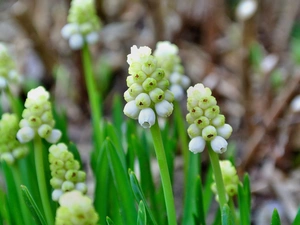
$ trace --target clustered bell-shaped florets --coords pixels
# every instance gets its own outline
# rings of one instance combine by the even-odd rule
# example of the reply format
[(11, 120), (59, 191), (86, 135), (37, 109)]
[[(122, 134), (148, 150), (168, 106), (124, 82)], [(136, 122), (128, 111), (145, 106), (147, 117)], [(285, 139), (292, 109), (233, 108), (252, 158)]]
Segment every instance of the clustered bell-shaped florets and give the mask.
[(69, 12), (68, 19), (68, 23), (62, 28), (61, 33), (64, 39), (69, 40), (69, 45), (73, 50), (77, 50), (82, 48), (85, 43), (89, 44), (93, 44), (97, 42), (99, 38), (99, 33), (101, 26), (100, 21), (96, 13), (95, 5), (94, 0), (72, 0), (71, 5)]
[(156, 122), (156, 115), (164, 118), (170, 116), (173, 110), (173, 104), (174, 96), (172, 92), (168, 90), (169, 82), (165, 77), (165, 73), (163, 69), (157, 66), (157, 59), (151, 55), (151, 49), (148, 47), (142, 47), (138, 48), (134, 45), (131, 49), (131, 53), (127, 57), (127, 61), (129, 65), (129, 75), (126, 80), (128, 89), (124, 94), (124, 97), (127, 103), (124, 108), (124, 114), (133, 119), (137, 119), (142, 127), (149, 128)]
[[(220, 160), (220, 166), (225, 189), (227, 197), (232, 197), (237, 194), (239, 180), (236, 169), (233, 165), (229, 160)], [(218, 199), (218, 197), (216, 183), (214, 182), (211, 186), (212, 191), (215, 193), (217, 201)], [(215, 182), (215, 178), (213, 175), (213, 178)]]
[(52, 178), (50, 181), (52, 188), (54, 189), (52, 193), (52, 198), (54, 201), (58, 201), (62, 194), (70, 191), (75, 190), (79, 191), (84, 194), (87, 192), (87, 186), (85, 183), (86, 177), (86, 173), (80, 170), (80, 166), (79, 162), (75, 159), (73, 155), (68, 149), (66, 145), (62, 143), (58, 143), (60, 144), (52, 145), (49, 149), (49, 158), (51, 174)]
[(17, 160), (21, 158), (22, 158), (28, 154), (28, 150), (27, 146), (23, 145), (16, 139), (16, 135), (19, 128), (18, 124), (19, 122), (17, 117), (15, 114), (11, 114), (5, 113), (4, 115), (3, 113), (0, 123), (0, 159), (5, 161), (7, 164), (11, 165)]
[(207, 142), (210, 144), (212, 149), (217, 153), (222, 153), (226, 151), (228, 143), (226, 141), (230, 136), (232, 132), (232, 127), (228, 124), (225, 123), (225, 115), (220, 114), (220, 110), (216, 100), (211, 94), (212, 94), (211, 90), (202, 84), (197, 84), (193, 87), (190, 87), (187, 91), (188, 98), (187, 103), (187, 108), (189, 112), (186, 117), (187, 121), (190, 125), (187, 130), (191, 140), (189, 144), (189, 150), (194, 153), (198, 153), (203, 151), (205, 147)]
[(68, 192), (62, 195), (60, 199), (59, 200), (60, 207), (57, 209), (56, 214), (55, 225), (96, 225), (98, 221), (99, 217), (93, 206), (92, 200), (88, 197), (82, 194), (81, 192), (74, 190), (75, 191)]
[(7, 47), (2, 43), (0, 43), (0, 91), (6, 88), (8, 86), (6, 85), (12, 84), (19, 83), (21, 79), (17, 71), (16, 70), (15, 64), (13, 60), (8, 51)]
[(22, 118), (19, 124), (20, 129), (17, 133), (18, 140), (22, 143), (26, 143), (34, 139), (35, 136), (38, 135), (42, 138), (46, 139), (50, 143), (56, 143), (60, 138), (62, 134), (60, 130), (54, 128), (55, 122), (53, 118), (52, 110), (51, 104), (49, 100), (49, 93), (41, 86), (33, 89), (28, 92), (26, 101), (25, 102), (25, 108), (22, 114)]
[(174, 95), (175, 100), (180, 101), (184, 96), (184, 91), (189, 87), (190, 83), (190, 78), (185, 75), (184, 74), (184, 69), (181, 63), (181, 60), (178, 54), (178, 47), (174, 44), (172, 44), (168, 41), (164, 41), (162, 42), (158, 42), (156, 46), (156, 50), (155, 50), (153, 55), (157, 58), (158, 64), (159, 67), (163, 68), (165, 72), (165, 76), (170, 82), (170, 89), (171, 91)]

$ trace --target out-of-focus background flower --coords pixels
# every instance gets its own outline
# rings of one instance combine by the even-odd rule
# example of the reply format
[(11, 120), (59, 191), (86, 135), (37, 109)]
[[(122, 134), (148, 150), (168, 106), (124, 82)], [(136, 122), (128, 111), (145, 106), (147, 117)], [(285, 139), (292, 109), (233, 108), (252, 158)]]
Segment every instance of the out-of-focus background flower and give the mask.
[[(300, 76), (300, 0), (248, 0), (244, 1), (232, 0), (113, 0), (95, 0), (98, 15), (101, 19), (103, 27), (100, 33), (100, 41), (91, 47), (94, 61), (97, 86), (104, 97), (105, 116), (110, 117), (113, 96), (117, 93), (122, 94), (126, 89), (126, 79), (128, 67), (125, 59), (132, 45), (142, 46), (146, 45), (154, 49), (158, 41), (168, 40), (178, 46), (185, 72), (191, 79), (193, 85), (200, 82), (211, 88), (222, 111), (226, 116), (226, 121), (232, 125), (234, 131), (230, 141), (230, 148), (236, 155), (236, 164), (241, 175), (244, 171), (250, 172), (253, 195), (253, 211), (255, 215), (255, 224), (266, 224), (275, 205), (286, 221), (292, 221), (300, 201), (300, 116), (299, 112)], [(7, 45), (25, 82), (19, 90), (14, 90), (24, 96), (29, 89), (40, 84), (53, 93), (58, 108), (66, 111), (69, 124), (70, 139), (79, 144), (79, 149), (87, 149), (90, 142), (89, 108), (79, 51), (72, 51), (61, 35), (61, 29), (67, 22), (67, 17), (70, 4), (70, 0), (1, 0), (0, 5), (0, 41)], [(180, 195), (180, 179), (175, 189), (175, 197)], [(180, 174), (181, 159), (179, 154), (176, 165)], [(186, 111), (186, 104), (183, 100), (182, 105)], [(88, 160), (88, 154), (84, 158)]]

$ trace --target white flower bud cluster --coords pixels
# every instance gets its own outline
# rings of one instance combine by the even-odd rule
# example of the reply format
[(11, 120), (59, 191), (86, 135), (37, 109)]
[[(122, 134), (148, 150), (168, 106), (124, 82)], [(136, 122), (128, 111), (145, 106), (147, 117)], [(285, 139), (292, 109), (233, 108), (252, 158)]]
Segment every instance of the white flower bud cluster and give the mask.
[(211, 94), (212, 94), (211, 90), (202, 84), (197, 84), (193, 87), (190, 87), (187, 91), (188, 98), (187, 103), (187, 108), (189, 112), (186, 117), (187, 121), (190, 125), (187, 130), (191, 140), (189, 144), (189, 149), (194, 153), (198, 153), (203, 151), (207, 142), (209, 142), (213, 150), (217, 153), (222, 153), (226, 151), (228, 144), (226, 140), (229, 138), (232, 132), (232, 127), (228, 124), (225, 123), (225, 119), (224, 115), (220, 114), (220, 110), (216, 100)]
[[(239, 180), (236, 169), (233, 165), (229, 160), (220, 160), (220, 166), (222, 174), (223, 181), (224, 183), (225, 189), (227, 196), (232, 197), (237, 194), (238, 188)], [(217, 193), (217, 189), (215, 181), (215, 177), (213, 176), (214, 183), (212, 183), (211, 188), (214, 193), (215, 193), (216, 197), (217, 200), (218, 198)]]
[(22, 143), (26, 143), (34, 139), (35, 135), (39, 135), (42, 138), (46, 139), (50, 143), (56, 143), (60, 138), (62, 134), (60, 130), (54, 128), (55, 122), (52, 115), (51, 104), (49, 100), (49, 93), (41, 86), (33, 89), (28, 92), (26, 101), (25, 102), (25, 108), (22, 114), (23, 119), (19, 122), (20, 129), (17, 133), (18, 140)]
[(99, 219), (99, 217), (94, 207), (91, 199), (80, 192), (79, 192), (75, 190), (70, 192), (63, 194), (59, 200), (60, 207), (58, 208), (56, 212), (55, 225), (65, 225), (70, 224), (83, 225), (96, 225)]
[(137, 119), (142, 127), (149, 128), (156, 122), (156, 115), (164, 118), (170, 116), (173, 110), (173, 104), (174, 96), (172, 92), (168, 90), (169, 82), (165, 77), (165, 73), (163, 69), (158, 67), (156, 58), (151, 55), (151, 49), (147, 47), (142, 47), (138, 48), (134, 45), (131, 49), (131, 53), (127, 57), (127, 61), (129, 65), (129, 75), (126, 80), (128, 89), (124, 94), (124, 97), (127, 103), (124, 108), (124, 114), (133, 119)]
[(6, 85), (19, 83), (21, 79), (20, 76), (16, 70), (15, 64), (12, 58), (9, 54), (7, 47), (2, 43), (0, 43), (0, 92), (8, 86)]
[(77, 190), (85, 194), (87, 191), (87, 186), (85, 183), (86, 177), (86, 173), (80, 170), (80, 165), (78, 161), (74, 159), (73, 155), (68, 149), (66, 145), (62, 143), (56, 145), (52, 145), (49, 149), (49, 158), (51, 174), (52, 178), (50, 181), (51, 186), (53, 187), (52, 198), (54, 201), (58, 201), (60, 197), (63, 193), (68, 192), (73, 190)]
[(99, 33), (101, 26), (100, 21), (96, 14), (96, 12), (94, 0), (72, 0), (71, 7), (69, 11), (68, 20), (69, 23), (64, 26), (61, 31), (62, 36), (69, 41), (69, 45), (71, 49), (76, 50), (83, 48), (84, 43), (93, 44), (97, 42), (99, 38)]
[(165, 72), (165, 76), (170, 82), (170, 89), (171, 91), (174, 95), (175, 100), (180, 101), (184, 96), (184, 91), (188, 88), (190, 84), (190, 80), (188, 76), (184, 75), (184, 69), (181, 63), (180, 57), (178, 55), (178, 47), (174, 44), (172, 44), (168, 41), (157, 42), (156, 49), (153, 55), (157, 58), (158, 64), (159, 67), (163, 68)]
[(24, 157), (28, 154), (28, 150), (27, 146), (22, 145), (17, 139), (16, 141), (16, 136), (18, 129), (18, 124), (19, 122), (17, 116), (14, 114), (12, 114), (4, 113), (0, 121), (0, 159), (6, 161), (7, 164), (12, 165), (16, 160)]

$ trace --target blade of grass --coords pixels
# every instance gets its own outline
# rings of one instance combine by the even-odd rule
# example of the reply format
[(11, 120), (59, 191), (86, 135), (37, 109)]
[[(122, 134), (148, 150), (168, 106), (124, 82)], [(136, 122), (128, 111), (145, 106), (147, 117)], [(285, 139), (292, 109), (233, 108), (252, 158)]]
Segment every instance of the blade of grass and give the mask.
[(222, 209), (222, 225), (233, 225), (235, 224), (234, 221), (231, 210), (230, 209), (228, 205), (226, 204), (225, 204)]
[(240, 213), (240, 218), (241, 224), (250, 225), (251, 221), (250, 222), (251, 208), (251, 202), (250, 183), (249, 177), (247, 174), (244, 176), (244, 180), (243, 185), (239, 184), (238, 187), (238, 202)]
[(30, 211), (33, 218), (38, 225), (47, 225), (47, 223), (44, 217), (39, 209), (39, 208), (32, 197), (28, 190), (26, 186), (22, 185), (21, 187), (23, 196), (24, 199), (26, 204)]
[(278, 213), (277, 209), (274, 209), (271, 220), (271, 224), (269, 225), (281, 225), (280, 217)]
[[(188, 170), (186, 187), (185, 192), (185, 196), (183, 214), (182, 224), (186, 224), (193, 225), (194, 220), (192, 215), (196, 214), (198, 218), (201, 215), (197, 215), (200, 212), (196, 209), (199, 208), (203, 209), (202, 188), (196, 187), (196, 184), (201, 183), (198, 178), (199, 174), (199, 170), (200, 166), (198, 154), (196, 155), (190, 152)], [(193, 200), (198, 196), (198, 198), (200, 194), (201, 196), (201, 201), (196, 203), (197, 202)]]
[(124, 224), (135, 224), (137, 218), (136, 211), (134, 203), (134, 199), (129, 180), (127, 173), (127, 170), (119, 156), (120, 152), (121, 154), (121, 149), (117, 150), (115, 146), (113, 145), (111, 139), (107, 138), (104, 144), (105, 146), (105, 150), (107, 154), (110, 168), (112, 173), (115, 185), (117, 189), (119, 199), (120, 207), (121, 205), (120, 213), (122, 217), (124, 220)]
[(296, 225), (300, 224), (300, 208), (299, 208), (294, 220), (292, 224), (292, 225)]
[[(196, 211), (194, 215), (194, 221), (196, 225), (200, 224), (202, 225), (206, 225), (206, 218), (204, 209), (203, 198), (202, 185), (201, 178), (199, 175), (196, 180), (195, 188), (195, 192), (196, 206)], [(185, 224), (190, 224), (188, 223), (182, 223)]]
[(212, 174), (213, 173), (211, 164), (210, 163), (207, 171), (206, 176), (206, 177), (203, 189), (203, 202), (205, 215), (207, 215), (209, 211), (209, 209), (211, 205), (213, 198), (214, 195), (211, 189), (211, 184), (213, 183), (213, 179)]
[(133, 171), (129, 170), (130, 181), (133, 192), (137, 202), (141, 202), (142, 201), (144, 206), (146, 209), (150, 219), (153, 225), (158, 225), (152, 212), (148, 204), (144, 195), (143, 191), (142, 191), (138, 181)]
[(138, 212), (137, 225), (147, 225), (147, 217), (144, 204), (142, 200), (141, 202), (140, 200), (138, 208)]
[(108, 217), (106, 217), (106, 221), (107, 225), (114, 225), (113, 221)]

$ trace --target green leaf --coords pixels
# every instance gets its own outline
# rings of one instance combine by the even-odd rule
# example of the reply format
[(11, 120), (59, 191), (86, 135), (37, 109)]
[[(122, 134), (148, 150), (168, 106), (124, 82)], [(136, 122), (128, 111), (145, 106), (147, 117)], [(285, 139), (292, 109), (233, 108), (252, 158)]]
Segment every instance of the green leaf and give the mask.
[(222, 225), (234, 225), (234, 221), (232, 213), (228, 205), (227, 204), (223, 206), (222, 211)]
[(122, 126), (124, 119), (123, 107), (123, 103), (121, 98), (119, 94), (115, 94), (113, 99), (112, 114), (113, 122), (115, 128), (116, 128), (119, 137), (122, 137)]
[(271, 225), (281, 225), (280, 218), (279, 214), (278, 213), (277, 209), (274, 209), (272, 216), (271, 223)]
[(210, 206), (212, 202), (213, 197), (214, 195), (211, 189), (211, 185), (213, 182), (213, 175), (212, 177), (213, 172), (211, 164), (209, 164), (209, 167), (206, 174), (206, 177), (203, 189), (203, 202), (205, 215), (207, 215), (209, 211)]
[(147, 217), (145, 209), (145, 205), (144, 205), (143, 201), (140, 201), (138, 209), (138, 212), (137, 225), (147, 225)]
[(250, 225), (251, 221), (250, 222), (251, 208), (251, 197), (250, 184), (250, 180), (248, 174), (245, 174), (244, 179), (243, 185), (241, 184), (238, 185), (238, 202), (240, 213), (240, 218), (241, 224), (246, 225)]
[(47, 225), (46, 221), (39, 209), (39, 208), (32, 197), (26, 186), (21, 185), (22, 192), (25, 202), (31, 213), (35, 221), (38, 225)]
[[(195, 195), (196, 202), (195, 200), (196, 206), (196, 212), (194, 218), (195, 216), (196, 224), (206, 225), (206, 219), (203, 201), (203, 199), (202, 184), (200, 176), (198, 176), (196, 180), (195, 191), (196, 189), (196, 197)], [(185, 224), (189, 224), (187, 223), (182, 223)]]
[(146, 209), (151, 221), (154, 225), (157, 225), (157, 223), (154, 217), (152, 212), (149, 207), (143, 192), (133, 171), (129, 170), (130, 181), (133, 192), (137, 202), (141, 202), (142, 201), (144, 206)]
[(106, 221), (107, 225), (114, 225), (113, 221), (108, 217), (106, 217)]
[(109, 175), (110, 177), (109, 170), (107, 154), (103, 151), (106, 147), (103, 143), (101, 148), (102, 148), (99, 152), (98, 157), (94, 159), (95, 161), (95, 169), (96, 173), (94, 173), (95, 179), (95, 191), (94, 204), (95, 208), (99, 215), (100, 221), (98, 222), (102, 225), (106, 223), (106, 219), (105, 219), (108, 214), (108, 189), (110, 185), (109, 180), (110, 182)]
[(300, 223), (300, 208), (299, 208), (296, 216), (292, 224), (293, 225), (299, 225)]
[[(204, 209), (203, 202), (202, 189), (201, 180), (199, 176), (199, 170), (200, 166), (199, 159), (198, 155), (194, 155), (194, 154), (190, 152), (189, 159), (187, 183), (186, 185), (184, 205), (183, 213), (183, 217), (182, 224), (186, 224), (193, 225), (194, 220), (193, 215), (195, 214), (196, 218), (197, 218), (202, 221), (200, 222), (204, 225)], [(195, 202), (194, 199), (198, 199)], [(200, 184), (201, 186), (198, 185)]]
[(134, 200), (129, 180), (127, 173), (127, 169), (124, 166), (124, 162), (120, 159), (120, 155), (122, 150), (117, 150), (115, 146), (113, 145), (111, 139), (107, 138), (104, 144), (105, 146), (105, 150), (107, 154), (110, 168), (113, 176), (115, 186), (117, 190), (118, 194), (119, 202), (121, 207), (120, 212), (121, 215), (124, 220), (124, 224), (135, 224), (137, 218)]
[(221, 212), (219, 208), (218, 208), (215, 214), (214, 223), (213, 221), (212, 225), (220, 225), (221, 223)]

